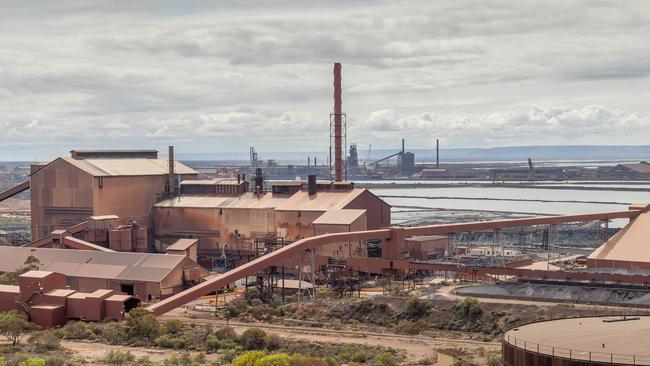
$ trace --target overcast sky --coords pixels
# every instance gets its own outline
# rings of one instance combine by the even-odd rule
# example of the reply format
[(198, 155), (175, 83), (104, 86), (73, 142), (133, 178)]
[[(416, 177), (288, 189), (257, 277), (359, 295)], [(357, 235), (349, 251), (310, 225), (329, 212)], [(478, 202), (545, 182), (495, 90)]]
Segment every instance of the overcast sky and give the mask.
[(251, 145), (262, 151), (327, 151), (329, 114), (332, 109), (332, 62), (343, 63), (343, 108), (348, 118), (348, 142), (357, 142), (364, 151), (370, 143), (377, 148), (398, 148), (402, 136), (411, 148), (431, 148), (439, 137), (444, 147), (472, 147), (571, 144), (647, 144), (650, 131), (650, 8), (647, 1), (429, 1), (292, 1), (270, 0), (240, 1), (50, 1), (0, 0), (0, 160), (46, 158), (66, 153), (72, 147), (128, 147), (161, 148), (173, 143), (179, 152), (246, 152)]

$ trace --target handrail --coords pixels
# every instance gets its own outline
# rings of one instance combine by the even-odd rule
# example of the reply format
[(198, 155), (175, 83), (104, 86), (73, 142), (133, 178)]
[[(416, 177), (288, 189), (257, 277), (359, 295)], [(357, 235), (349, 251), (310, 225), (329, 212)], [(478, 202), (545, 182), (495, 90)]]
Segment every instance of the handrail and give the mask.
[(578, 349), (554, 346), (541, 344), (524, 340), (508, 335), (504, 335), (504, 341), (517, 349), (558, 358), (581, 361), (602, 362), (614, 364), (645, 365), (650, 365), (650, 355), (616, 353), (608, 352), (587, 351)]

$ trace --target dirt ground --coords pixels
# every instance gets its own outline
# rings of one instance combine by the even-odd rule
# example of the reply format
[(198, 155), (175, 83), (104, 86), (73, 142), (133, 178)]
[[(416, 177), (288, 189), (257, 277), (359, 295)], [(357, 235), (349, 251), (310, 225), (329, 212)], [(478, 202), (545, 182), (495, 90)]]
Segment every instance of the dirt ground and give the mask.
[[(415, 362), (434, 355), (438, 349), (461, 348), (474, 351), (481, 347), (488, 351), (498, 351), (501, 347), (499, 342), (484, 342), (460, 339), (436, 338), (421, 336), (411, 336), (388, 333), (380, 333), (361, 331), (339, 330), (259, 323), (245, 323), (229, 321), (228, 325), (232, 327), (239, 333), (251, 327), (257, 327), (269, 333), (277, 334), (280, 338), (314, 342), (344, 344), (357, 344), (361, 345), (387, 347), (404, 351), (408, 361)], [(199, 324), (210, 324), (216, 326), (225, 326), (226, 322), (222, 320), (198, 318), (197, 314), (185, 313), (185, 309), (177, 309), (161, 317), (161, 321), (167, 319), (178, 319), (185, 322), (191, 322)]]

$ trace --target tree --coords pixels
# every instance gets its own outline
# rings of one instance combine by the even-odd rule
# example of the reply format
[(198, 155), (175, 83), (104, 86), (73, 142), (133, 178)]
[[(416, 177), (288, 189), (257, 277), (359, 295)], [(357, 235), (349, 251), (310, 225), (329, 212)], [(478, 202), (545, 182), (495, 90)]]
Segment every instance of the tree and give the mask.
[(32, 330), (36, 329), (35, 325), (29, 322), (24, 314), (14, 310), (6, 312), (0, 312), (0, 334), (10, 341), (14, 347), (19, 343), (23, 336)]
[(129, 312), (126, 321), (127, 323), (129, 336), (133, 339), (141, 340), (148, 339), (154, 339), (160, 334), (160, 326), (157, 319), (155, 317), (151, 312), (143, 308), (135, 308)]
[(0, 285), (17, 285), (17, 280), (19, 276), (29, 271), (34, 270), (39, 270), (41, 263), (39, 259), (35, 257), (30, 255), (26, 259), (23, 265), (12, 272), (5, 272), (0, 275)]

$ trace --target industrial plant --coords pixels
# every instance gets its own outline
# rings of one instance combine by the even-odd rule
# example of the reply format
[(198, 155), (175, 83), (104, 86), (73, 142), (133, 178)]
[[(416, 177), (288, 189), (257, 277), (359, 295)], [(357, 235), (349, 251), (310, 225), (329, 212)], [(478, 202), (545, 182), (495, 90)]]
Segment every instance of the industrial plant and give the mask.
[[(250, 166), (217, 170), (191, 166), (175, 159), (176, 150), (170, 145), (165, 157), (155, 150), (72, 150), (69, 155), (30, 167), (29, 179), (0, 194), (0, 202), (29, 190), (31, 206), (31, 240), (22, 246), (0, 246), (0, 272), (12, 272), (28, 260), (37, 260), (40, 268), (19, 275), (17, 285), (0, 285), (0, 311), (17, 310), (28, 315), (32, 321), (44, 327), (62, 326), (70, 319), (97, 321), (123, 318), (132, 309), (140, 305), (159, 316), (209, 295), (215, 297), (234, 287), (255, 288), (264, 300), (285, 296), (286, 282), (294, 281), (299, 301), (314, 299), (318, 288), (331, 288), (335, 294), (357, 294), (366, 280), (415, 282), (427, 276), (442, 276), (460, 281), (527, 282), (581, 286), (647, 287), (650, 282), (650, 256), (643, 250), (650, 225), (650, 205), (630, 204), (627, 210), (582, 213), (404, 227), (393, 224), (391, 205), (368, 189), (357, 186), (352, 180), (373, 177), (451, 177), (448, 169), (441, 166), (438, 140), (435, 163), (416, 165), (415, 153), (408, 151), (403, 139), (400, 150), (378, 159), (361, 159), (358, 144), (347, 144), (346, 116), (342, 104), (342, 66), (334, 64), (334, 107), (330, 117), (330, 152), (325, 162), (307, 156), (307, 166), (279, 165), (274, 159), (263, 161), (254, 147), (250, 148)], [(542, 323), (509, 331), (503, 342), (504, 359), (509, 365), (546, 364), (572, 350), (574, 345), (539, 336), (543, 330), (557, 325)], [(589, 253), (564, 253), (553, 240), (554, 228), (569, 223), (595, 224), (599, 228), (598, 249)], [(536, 168), (531, 159), (525, 168), (490, 170), (488, 180), (565, 180), (567, 170)], [(590, 331), (624, 333), (621, 326), (646, 324), (646, 318), (606, 322), (590, 319), (559, 323), (570, 339), (580, 339), (580, 334), (567, 331), (589, 327)], [(604, 345), (602, 350), (585, 340), (574, 346), (590, 353), (570, 353), (567, 359), (602, 364), (616, 351)], [(616, 166), (610, 173), (638, 176), (645, 173), (645, 163)], [(613, 220), (626, 220), (624, 227), (610, 237), (609, 224)], [(471, 244), (471, 236), (476, 233), (491, 237), (492, 243)], [(522, 237), (520, 245), (510, 245), (499, 239), (509, 235)], [(457, 240), (464, 233), (467, 242)]]

